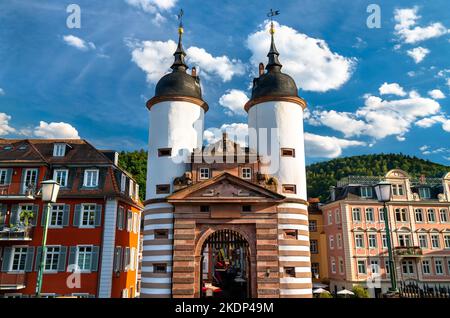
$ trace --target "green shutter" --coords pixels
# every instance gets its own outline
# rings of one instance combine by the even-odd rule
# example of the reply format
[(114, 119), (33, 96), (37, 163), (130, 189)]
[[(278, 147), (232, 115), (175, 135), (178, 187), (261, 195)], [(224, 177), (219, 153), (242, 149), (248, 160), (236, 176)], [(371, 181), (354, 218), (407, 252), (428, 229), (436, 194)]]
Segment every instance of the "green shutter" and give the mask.
[(98, 246), (94, 246), (92, 250), (91, 268), (92, 273), (93, 272), (96, 272), (98, 270), (99, 254), (99, 248)]
[(60, 248), (60, 252), (58, 262), (58, 271), (61, 272), (65, 272), (66, 270), (66, 265), (67, 251), (67, 247), (65, 246), (61, 246)]
[(35, 247), (28, 247), (27, 251), (26, 264), (25, 268), (25, 272), (31, 272), (32, 270), (33, 263), (34, 257)]
[(35, 271), (37, 272), (39, 271), (39, 267), (41, 262), (42, 248), (43, 247), (38, 247), (37, 249), (35, 263)]
[(31, 224), (32, 226), (36, 226), (37, 224), (37, 222), (39, 214), (39, 206), (38, 204), (34, 204), (33, 207), (33, 219), (31, 220)]
[(11, 226), (15, 225), (19, 223), (19, 219), (20, 219), (18, 211), (19, 210), (19, 206), (17, 204), (13, 204), (11, 209), (11, 213), (9, 222)]
[(9, 169), (7, 169), (6, 176), (6, 183), (7, 185), (11, 184), (12, 179), (13, 169), (11, 168)]
[(97, 204), (96, 207), (95, 222), (95, 226), (97, 227), (101, 226), (102, 214), (102, 206), (101, 204)]
[(117, 248), (119, 249), (119, 255), (118, 253), (119, 258), (118, 267), (118, 271), (121, 271), (123, 264), (123, 252), (122, 254), (123, 248), (121, 247)]
[(75, 205), (74, 217), (73, 224), (74, 227), (79, 227), (80, 225), (81, 208), (81, 204), (76, 204), (78, 205)]
[(25, 175), (26, 169), (24, 168), (22, 168), (22, 171), (20, 185), (20, 194), (24, 194), (25, 193), (25, 189), (26, 187), (24, 183), (25, 183)]
[(69, 225), (70, 209), (70, 205), (68, 204), (67, 203), (64, 207), (63, 222), (63, 226), (67, 226)]
[(76, 246), (71, 246), (70, 249), (68, 263), (69, 267), (71, 265), (75, 265), (76, 260), (77, 248)]
[(99, 170), (98, 187), (100, 189), (104, 188), (105, 180), (106, 180), (106, 176), (108, 172), (108, 169), (106, 168), (102, 168), (100, 169)]
[[(41, 218), (41, 226), (44, 227), (45, 225), (46, 220), (46, 216), (50, 217), (50, 211), (47, 210), (51, 209), (50, 210), (52, 209), (51, 204), (49, 208), (47, 205), (44, 205), (43, 208), (43, 212)], [(50, 222), (49, 223), (50, 225)]]
[(7, 212), (7, 205), (5, 204), (0, 204), (0, 226), (1, 226), (5, 225)]
[(4, 249), (3, 256), (3, 260), (1, 270), (3, 272), (8, 272), (9, 270), (9, 264), (11, 259), (12, 253), (12, 247), (5, 247)]

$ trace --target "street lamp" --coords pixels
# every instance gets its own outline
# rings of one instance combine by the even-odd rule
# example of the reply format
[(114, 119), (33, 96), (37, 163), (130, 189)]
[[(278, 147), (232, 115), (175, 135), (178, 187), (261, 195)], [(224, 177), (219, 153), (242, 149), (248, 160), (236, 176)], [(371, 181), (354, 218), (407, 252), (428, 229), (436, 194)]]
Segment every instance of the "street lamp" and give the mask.
[(389, 223), (388, 215), (389, 215), (387, 208), (386, 203), (391, 200), (391, 184), (385, 182), (381, 182), (375, 185), (375, 190), (377, 197), (378, 201), (383, 203), (383, 209), (385, 226), (387, 246), (388, 250), (390, 275), (391, 285), (390, 292), (397, 292), (397, 286), (395, 274), (395, 266), (392, 249), (392, 244)]
[(56, 202), (60, 186), (59, 183), (54, 180), (48, 180), (41, 183), (42, 187), (41, 189), (42, 199), (43, 202), (46, 202), (43, 213), (44, 223), (42, 242), (42, 249), (40, 263), (38, 271), (36, 290), (36, 297), (40, 297), (41, 291), (42, 286), (43, 274), (45, 267), (46, 252), (47, 248), (46, 246), (47, 236), (49, 221), (49, 213), (51, 208), (51, 204)]

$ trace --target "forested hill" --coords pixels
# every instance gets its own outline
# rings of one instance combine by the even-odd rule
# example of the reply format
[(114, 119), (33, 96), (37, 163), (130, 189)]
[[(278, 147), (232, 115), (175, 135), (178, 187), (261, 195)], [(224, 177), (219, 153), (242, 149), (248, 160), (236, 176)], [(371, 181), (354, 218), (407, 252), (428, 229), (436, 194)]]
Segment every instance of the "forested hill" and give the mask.
[[(307, 166), (308, 197), (319, 197), (323, 200), (327, 199), (329, 187), (336, 184), (337, 180), (348, 175), (358, 175), (381, 176), (385, 174), (391, 169), (398, 168), (403, 170), (414, 176), (419, 176), (423, 174), (429, 177), (442, 177), (446, 172), (450, 171), (450, 167), (438, 164), (425, 160), (400, 154), (379, 154), (375, 155), (368, 155), (340, 158), (314, 164)], [(140, 186), (140, 195), (143, 200), (145, 196), (145, 188), (147, 164), (147, 153), (143, 150), (130, 152), (121, 152), (119, 158), (119, 166), (123, 168), (134, 175)]]
[(324, 162), (317, 163), (307, 166), (307, 175), (308, 197), (319, 197), (323, 200), (327, 198), (330, 185), (336, 185), (336, 182), (343, 177), (351, 175), (368, 176), (382, 176), (392, 169), (400, 169), (406, 171), (412, 176), (419, 176), (423, 174), (428, 177), (442, 177), (445, 173), (450, 171), (450, 167), (442, 165), (418, 158), (401, 154), (376, 154), (372, 155), (367, 155), (339, 158)]

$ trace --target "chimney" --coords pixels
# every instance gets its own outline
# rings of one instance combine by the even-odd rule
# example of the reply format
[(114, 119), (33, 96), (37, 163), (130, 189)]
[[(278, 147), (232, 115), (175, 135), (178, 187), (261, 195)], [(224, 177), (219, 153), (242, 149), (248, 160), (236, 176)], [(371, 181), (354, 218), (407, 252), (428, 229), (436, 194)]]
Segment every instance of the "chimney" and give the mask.
[(265, 64), (261, 63), (259, 65), (259, 76), (262, 76), (264, 73), (264, 65)]
[(334, 186), (330, 186), (330, 189), (329, 187), (331, 201), (335, 201), (336, 199), (336, 193), (335, 188)]
[(192, 69), (191, 76), (193, 77), (197, 77), (196, 67), (193, 67)]

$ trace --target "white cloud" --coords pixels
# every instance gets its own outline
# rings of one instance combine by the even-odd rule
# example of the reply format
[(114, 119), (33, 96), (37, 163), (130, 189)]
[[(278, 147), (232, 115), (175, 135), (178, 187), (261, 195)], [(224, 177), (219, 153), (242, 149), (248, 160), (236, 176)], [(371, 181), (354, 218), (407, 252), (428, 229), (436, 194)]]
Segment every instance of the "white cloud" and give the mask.
[(388, 84), (386, 81), (381, 87), (380, 85), (379, 91), (380, 95), (392, 94), (393, 95), (404, 96), (407, 94), (406, 93), (402, 87), (397, 83), (392, 83)]
[(176, 5), (177, 1), (178, 0), (125, 0), (126, 2), (127, 3), (146, 12), (151, 13), (156, 13), (159, 11), (164, 11), (168, 10), (172, 8)]
[(425, 118), (424, 118), (416, 122), (415, 125), (422, 128), (429, 128), (439, 123), (442, 124), (442, 129), (447, 132), (450, 132), (450, 118), (447, 118), (443, 115), (435, 115), (437, 116), (433, 116)]
[(318, 135), (305, 132), (304, 136), (305, 140), (305, 151), (307, 157), (318, 158), (334, 158), (339, 157), (342, 153), (343, 149), (350, 147), (359, 146), (364, 146), (368, 145), (364, 142), (353, 140), (340, 139), (335, 137), (325, 136)]
[(48, 139), (80, 139), (78, 132), (74, 127), (67, 123), (62, 122), (56, 123), (57, 122), (48, 123), (41, 120), (39, 126), (35, 127), (34, 134), (36, 137)]
[[(352, 58), (347, 58), (331, 51), (327, 44), (324, 40), (313, 38), (298, 32), (292, 28), (276, 23), (276, 28), (275, 39), (277, 48), (280, 52), (280, 60), (283, 65), (284, 72), (292, 76), (295, 80), (298, 86), (304, 90), (323, 92), (333, 89), (338, 89), (348, 81), (356, 64), (356, 59)], [(252, 51), (251, 62), (255, 70), (260, 62), (266, 63), (270, 45), (269, 22), (266, 22), (264, 26), (254, 33), (249, 35), (247, 41), (247, 46)]]
[(96, 48), (94, 43), (90, 42), (88, 42), (78, 37), (71, 35), (67, 35), (63, 37), (63, 39), (68, 45), (76, 48), (82, 51), (87, 51), (91, 49), (95, 49)]
[(6, 95), (5, 94), (5, 92), (3, 88), (0, 88), (0, 96)]
[(396, 22), (395, 29), (395, 34), (405, 43), (412, 44), (436, 37), (439, 37), (449, 32), (442, 24), (438, 22), (432, 23), (425, 27), (417, 26), (417, 21), (421, 18), (418, 14), (418, 7), (402, 9), (397, 9), (393, 12), (395, 13), (394, 18)]
[[(169, 71), (173, 61), (173, 54), (176, 49), (177, 45), (172, 39), (165, 42), (161, 41), (138, 41), (127, 39), (126, 43), (132, 50), (132, 61), (138, 65), (147, 75), (147, 81), (150, 83), (156, 83), (163, 75)], [(186, 60), (188, 64), (192, 64), (198, 68), (198, 73), (202, 72), (206, 79), (212, 76), (217, 76), (221, 78), (224, 83), (231, 80), (233, 76), (242, 75), (245, 70), (244, 66), (239, 60), (231, 59), (226, 56), (215, 57), (203, 49), (195, 47), (191, 47), (186, 50), (187, 55)]]
[(407, 51), (408, 56), (409, 56), (413, 59), (416, 64), (420, 63), (430, 52), (427, 48), (419, 47), (412, 49)]
[(0, 136), (8, 135), (8, 134), (16, 132), (16, 130), (8, 124), (11, 119), (11, 116), (8, 115), (4, 113), (0, 113)]
[(434, 99), (444, 99), (445, 97), (444, 93), (440, 90), (439, 89), (435, 89), (428, 92), (428, 94)]
[(243, 91), (235, 89), (231, 89), (226, 92), (226, 94), (222, 95), (219, 100), (219, 104), (227, 109), (226, 113), (230, 116), (233, 115), (246, 115), (244, 108), (245, 103), (250, 99), (248, 97)]
[(209, 128), (204, 131), (204, 139), (207, 144), (211, 144), (216, 142), (221, 139), (223, 132), (227, 132), (228, 138), (237, 142), (242, 146), (246, 146), (248, 142), (248, 125), (243, 123), (233, 123), (231, 124), (224, 124), (219, 128)]

